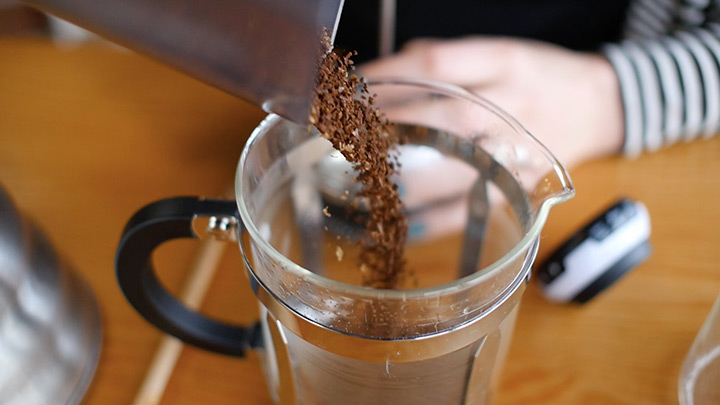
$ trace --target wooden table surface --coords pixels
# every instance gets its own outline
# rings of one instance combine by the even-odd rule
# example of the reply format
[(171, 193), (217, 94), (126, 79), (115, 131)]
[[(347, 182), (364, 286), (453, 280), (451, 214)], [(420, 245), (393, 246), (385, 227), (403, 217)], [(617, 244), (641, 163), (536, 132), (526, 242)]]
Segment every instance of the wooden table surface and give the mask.
[[(179, 195), (219, 196), (231, 181), (245, 139), (264, 114), (256, 108), (135, 54), (101, 44), (59, 48), (44, 40), (2, 38), (0, 48), (0, 181), (23, 211), (39, 222), (70, 264), (90, 282), (99, 299), (103, 318), (104, 345), (97, 372), (85, 399), (87, 404), (131, 404), (162, 334), (139, 317), (124, 299), (114, 279), (113, 259), (122, 226), (137, 208), (156, 199)], [(680, 145), (633, 160), (615, 158), (589, 163), (570, 170), (578, 192), (575, 199), (554, 209), (543, 233), (540, 261), (568, 234), (618, 197), (627, 196), (645, 202), (652, 218), (652, 257), (607, 291), (584, 306), (551, 304), (543, 299), (534, 283), (527, 290), (495, 404), (668, 404), (677, 403), (677, 377), (686, 352), (720, 290), (720, 138)], [(185, 346), (162, 401), (168, 404), (270, 404), (256, 355), (237, 360)], [(229, 320), (251, 321), (257, 308), (244, 276), (237, 249), (228, 249), (203, 306), (203, 312)], [(163, 282), (176, 292), (183, 285), (194, 242), (172, 242), (158, 252)]]

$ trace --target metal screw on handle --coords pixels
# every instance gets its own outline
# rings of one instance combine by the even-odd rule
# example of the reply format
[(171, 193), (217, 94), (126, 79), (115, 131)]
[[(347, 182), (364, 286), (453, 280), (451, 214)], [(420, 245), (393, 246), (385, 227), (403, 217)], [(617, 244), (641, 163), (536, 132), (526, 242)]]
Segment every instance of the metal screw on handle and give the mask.
[(192, 219), (192, 229), (198, 239), (203, 240), (210, 238), (222, 241), (235, 241), (239, 240), (239, 233), (240, 229), (238, 225), (238, 218), (231, 216), (216, 216), (197, 216)]

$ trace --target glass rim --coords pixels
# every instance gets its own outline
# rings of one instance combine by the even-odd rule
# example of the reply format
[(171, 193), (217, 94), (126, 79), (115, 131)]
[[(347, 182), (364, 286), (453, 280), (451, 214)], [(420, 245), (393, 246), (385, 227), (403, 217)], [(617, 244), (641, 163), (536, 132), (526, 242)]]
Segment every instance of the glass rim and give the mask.
[(541, 150), (551, 164), (562, 186), (562, 192), (557, 195), (546, 198), (541, 204), (531, 225), (517, 244), (502, 256), (489, 265), (474, 273), (447, 283), (415, 289), (380, 289), (350, 284), (330, 279), (315, 273), (294, 262), (278, 251), (262, 237), (243, 200), (243, 169), (255, 142), (273, 125), (284, 118), (271, 113), (254, 129), (245, 145), (238, 164), (235, 181), (235, 198), (243, 228), (248, 232), (252, 243), (256, 243), (264, 252), (279, 262), (283, 263), (283, 268), (304, 280), (323, 288), (344, 294), (372, 299), (409, 300), (432, 298), (468, 289), (479, 285), (492, 274), (498, 271), (507, 263), (514, 261), (523, 252), (530, 249), (531, 245), (540, 234), (552, 206), (568, 200), (574, 195), (574, 188), (566, 169), (544, 145), (531, 134), (515, 119), (495, 104), (459, 86), (429, 80), (390, 77), (367, 80), (367, 85), (400, 85), (421, 88), (478, 104), (505, 122), (513, 129), (522, 135), (530, 137)]

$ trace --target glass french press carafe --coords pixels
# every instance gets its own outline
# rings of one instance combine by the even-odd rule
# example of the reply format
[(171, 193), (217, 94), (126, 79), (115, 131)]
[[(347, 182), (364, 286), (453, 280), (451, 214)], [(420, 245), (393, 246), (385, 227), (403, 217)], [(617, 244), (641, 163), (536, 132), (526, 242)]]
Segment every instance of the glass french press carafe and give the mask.
[[(255, 129), (244, 149), (237, 170), (234, 201), (176, 198), (156, 202), (140, 210), (129, 222), (120, 241), (116, 262), (118, 281), (128, 300), (144, 317), (164, 331), (196, 346), (241, 357), (247, 349), (260, 350), (270, 394), (280, 404), (403, 404), (482, 404), (488, 401), (508, 349), (517, 311), (550, 207), (571, 198), (575, 191), (564, 167), (515, 120), (490, 103), (458, 87), (420, 80), (389, 79), (369, 82), (368, 87), (395, 130), (408, 140), (399, 152), (431, 151), (441, 158), (426, 161), (430, 167), (454, 167), (423, 179), (396, 178), (402, 195), (415, 202), (406, 206), (410, 229), (406, 253), (409, 268), (414, 272), (408, 283), (393, 291), (360, 286), (357, 271), (357, 224), (350, 219), (352, 195), (352, 170), (330, 170), (340, 158), (315, 130), (272, 114)], [(261, 305), (258, 324), (247, 326), (227, 325), (189, 310), (163, 288), (154, 273), (150, 255), (157, 246), (173, 238), (221, 238), (237, 242), (247, 232), (249, 243), (239, 243), (250, 283)], [(341, 261), (335, 253), (339, 246), (345, 252)], [(322, 215), (327, 208), (332, 208), (332, 216)]]

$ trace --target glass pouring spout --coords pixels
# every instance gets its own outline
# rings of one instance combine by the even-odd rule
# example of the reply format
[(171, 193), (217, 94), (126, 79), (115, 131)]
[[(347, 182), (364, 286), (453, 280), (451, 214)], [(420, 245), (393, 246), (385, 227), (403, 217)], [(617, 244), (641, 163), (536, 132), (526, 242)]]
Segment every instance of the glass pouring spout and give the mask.
[(323, 31), (328, 30), (333, 41), (344, 0), (63, 0), (26, 0), (27, 3), (83, 27), (119, 44), (148, 55), (190, 75), (272, 112), (302, 124), (307, 123), (320, 53), (322, 49), (321, 38)]

